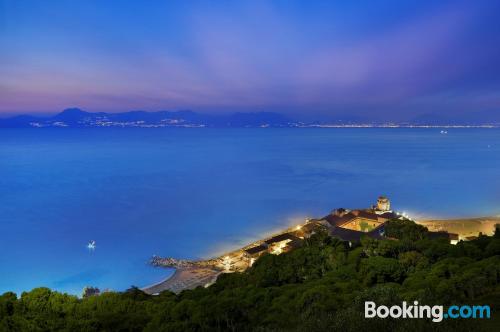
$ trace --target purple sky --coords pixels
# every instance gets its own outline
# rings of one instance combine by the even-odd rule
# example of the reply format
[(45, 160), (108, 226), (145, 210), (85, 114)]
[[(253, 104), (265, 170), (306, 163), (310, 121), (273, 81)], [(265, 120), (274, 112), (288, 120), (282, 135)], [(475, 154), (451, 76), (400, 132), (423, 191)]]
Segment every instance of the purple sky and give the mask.
[(78, 107), (90, 111), (166, 110), (189, 109), (200, 112), (274, 111), (305, 118), (332, 118), (346, 115), (401, 120), (428, 113), (443, 116), (468, 114), (483, 117), (500, 116), (500, 6), (490, 1), (359, 1), (355, 2), (273, 1), (204, 2), (178, 1), (32, 1), (0, 0), (0, 117), (18, 113), (54, 113), (68, 107)]

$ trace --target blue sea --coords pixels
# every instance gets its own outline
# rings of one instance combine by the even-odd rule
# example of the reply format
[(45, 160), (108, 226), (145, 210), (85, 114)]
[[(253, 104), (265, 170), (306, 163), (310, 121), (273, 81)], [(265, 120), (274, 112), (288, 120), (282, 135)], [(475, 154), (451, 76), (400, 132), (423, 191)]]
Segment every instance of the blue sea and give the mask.
[[(255, 239), (264, 234), (303, 221), (305, 217), (322, 216), (337, 207), (368, 207), (382, 194), (391, 198), (394, 208), (417, 218), (498, 215), (500, 211), (500, 129), (449, 129), (445, 136), (439, 129), (206, 129), (74, 129), (0, 129), (0, 293), (7, 291), (20, 292), (43, 286), (78, 295), (84, 286), (91, 285), (103, 289), (124, 290), (132, 285), (145, 286), (165, 278), (172, 271), (148, 266), (147, 262), (153, 254), (193, 259), (207, 258)], [(92, 252), (85, 247), (90, 240), (96, 240), (96, 249)]]

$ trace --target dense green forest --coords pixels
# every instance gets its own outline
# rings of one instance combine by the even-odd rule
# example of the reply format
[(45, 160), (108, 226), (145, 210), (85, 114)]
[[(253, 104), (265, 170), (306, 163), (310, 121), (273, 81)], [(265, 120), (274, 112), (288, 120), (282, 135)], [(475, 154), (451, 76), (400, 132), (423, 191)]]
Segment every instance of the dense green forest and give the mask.
[[(451, 245), (445, 240), (431, 240), (426, 229), (409, 221), (390, 221), (386, 227), (386, 235), (394, 239), (381, 241), (365, 238), (357, 245), (351, 247), (346, 243), (330, 237), (325, 233), (316, 234), (304, 241), (302, 247), (278, 256), (264, 255), (245, 273), (224, 274), (211, 287), (185, 291), (178, 295), (168, 292), (150, 297), (134, 287), (123, 293), (107, 293), (82, 299), (41, 287), (21, 294), (19, 298), (13, 292), (0, 295), (0, 331), (260, 331), (500, 331), (499, 309), (500, 305), (500, 234), (498, 230), (493, 237), (481, 236), (477, 240)], [(435, 324), (429, 319), (364, 319), (364, 301), (374, 301), (378, 304), (401, 304), (402, 300), (411, 301), (417, 300), (423, 304), (449, 304), (491, 305), (492, 319), (447, 319)]]

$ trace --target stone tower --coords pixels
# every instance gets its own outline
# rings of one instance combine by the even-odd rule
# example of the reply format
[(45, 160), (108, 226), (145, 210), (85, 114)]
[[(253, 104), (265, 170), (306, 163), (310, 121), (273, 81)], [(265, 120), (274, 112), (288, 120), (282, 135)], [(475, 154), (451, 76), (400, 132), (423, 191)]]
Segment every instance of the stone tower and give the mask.
[(379, 196), (377, 202), (376, 210), (384, 212), (389, 211), (390, 211), (391, 206), (390, 205), (390, 201), (388, 198), (384, 196)]

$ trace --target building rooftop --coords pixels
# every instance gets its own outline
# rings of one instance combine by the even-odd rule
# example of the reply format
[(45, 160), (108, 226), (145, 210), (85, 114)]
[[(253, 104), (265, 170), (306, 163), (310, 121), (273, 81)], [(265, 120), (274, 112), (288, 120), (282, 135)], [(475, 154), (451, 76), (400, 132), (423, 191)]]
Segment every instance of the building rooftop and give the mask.
[(379, 215), (373, 212), (366, 210), (353, 210), (344, 214), (338, 214), (336, 213), (327, 215), (323, 219), (327, 221), (331, 226), (340, 226), (354, 219), (359, 218), (367, 219), (375, 221), (379, 221), (380, 217), (391, 219), (393, 218), (393, 213), (391, 212), (384, 213), (383, 215)]
[(287, 240), (294, 241), (300, 241), (300, 238), (290, 233), (284, 233), (279, 235), (278, 235), (271, 238), (265, 241), (266, 244), (270, 245), (274, 243), (283, 241)]
[(266, 246), (262, 245), (258, 245), (244, 250), (247, 254), (252, 255), (259, 253), (260, 253), (267, 250), (268, 248)]
[(313, 219), (315, 220), (311, 220), (307, 223), (301, 226), (300, 231), (307, 233), (311, 233), (320, 229), (325, 229), (325, 226), (318, 221), (320, 220)]
[(345, 241), (355, 242), (359, 242), (362, 236), (366, 236), (377, 239), (384, 239), (384, 236), (380, 234), (383, 230), (383, 224), (375, 229), (369, 232), (365, 232), (348, 229), (340, 227), (335, 227), (330, 231), (330, 235), (338, 238)]
[(355, 216), (355, 217), (367, 219), (378, 220), (378, 214), (376, 214), (376, 213), (364, 210), (354, 210), (350, 212)]

